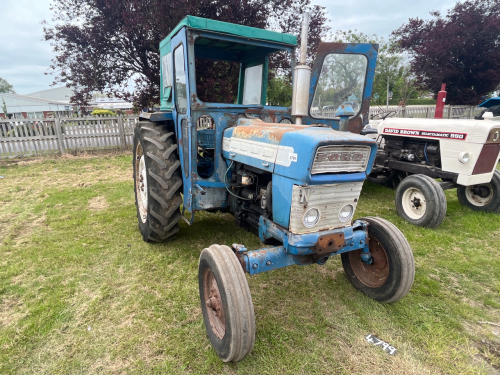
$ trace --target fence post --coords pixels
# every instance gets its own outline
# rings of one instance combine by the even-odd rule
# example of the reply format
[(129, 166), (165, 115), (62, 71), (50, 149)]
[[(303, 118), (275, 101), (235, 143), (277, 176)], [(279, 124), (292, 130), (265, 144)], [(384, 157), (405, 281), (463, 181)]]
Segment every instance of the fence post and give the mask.
[(61, 123), (60, 118), (57, 114), (54, 118), (54, 124), (58, 141), (59, 150), (61, 154), (61, 155), (65, 153), (65, 149), (63, 135), (61, 131)]
[(123, 119), (122, 115), (117, 115), (117, 121), (120, 139), (121, 148), (124, 149), (126, 148), (126, 143), (124, 130)]
[(401, 117), (406, 118), (407, 111), (407, 107), (405, 106), (403, 106), (403, 116)]
[(452, 107), (450, 104), (448, 107), (448, 119), (451, 119), (452, 115)]
[(472, 119), (473, 117), (473, 111), (474, 107), (472, 106), (470, 106), (469, 115), (469, 119)]

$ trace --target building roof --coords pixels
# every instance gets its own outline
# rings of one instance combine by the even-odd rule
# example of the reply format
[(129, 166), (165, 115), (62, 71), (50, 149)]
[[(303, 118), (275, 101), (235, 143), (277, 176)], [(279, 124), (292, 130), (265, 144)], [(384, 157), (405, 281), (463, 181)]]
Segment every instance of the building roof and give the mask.
[(210, 31), (253, 39), (257, 39), (295, 46), (297, 45), (297, 37), (291, 34), (281, 33), (263, 29), (246, 26), (224, 22), (192, 16), (186, 16), (168, 35), (167, 37), (160, 42), (160, 48), (169, 43), (172, 38), (181, 28), (185, 26), (189, 28), (206, 31)]
[(62, 102), (69, 103), (70, 102), (70, 98), (73, 94), (73, 89), (66, 87), (58, 87), (31, 93), (26, 95), (26, 96), (44, 99), (48, 99)]
[(18, 106), (27, 105), (46, 104), (50, 104), (63, 105), (67, 106), (69, 104), (66, 102), (58, 101), (49, 99), (39, 98), (24, 95), (14, 94), (8, 94), (2, 93), (0, 96), (5, 102), (7, 106)]

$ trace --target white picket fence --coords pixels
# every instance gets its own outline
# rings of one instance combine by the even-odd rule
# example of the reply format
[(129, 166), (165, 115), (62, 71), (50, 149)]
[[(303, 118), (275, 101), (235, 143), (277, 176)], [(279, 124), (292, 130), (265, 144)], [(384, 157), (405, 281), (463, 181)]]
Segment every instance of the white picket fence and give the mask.
[[(62, 155), (66, 152), (107, 149), (128, 149), (132, 147), (134, 127), (138, 120), (138, 116), (127, 116), (118, 115), (109, 117), (66, 117), (0, 120), (0, 159), (27, 156), (38, 156), (57, 153)], [(392, 117), (434, 118), (435, 106), (408, 106), (404, 107), (394, 106), (371, 106), (370, 111), (370, 118), (375, 115), (393, 111)], [(463, 119), (472, 118), (481, 112), (481, 108), (468, 106), (445, 106), (443, 118)], [(323, 110), (323, 115), (320, 114), (321, 109), (315, 108), (318, 117), (334, 118), (335, 110), (330, 108)]]
[(103, 149), (128, 149), (132, 147), (134, 128), (139, 116), (127, 116), (117, 115), (106, 117), (63, 117), (49, 118), (17, 119), (8, 120), (0, 119), (0, 158), (10, 158), (24, 156), (41, 156), (55, 153), (62, 154), (67, 152), (96, 150)]
[[(434, 118), (435, 110), (435, 105), (417, 105), (413, 106), (408, 106), (404, 107), (396, 106), (370, 106), (370, 118), (379, 114), (383, 115), (388, 112), (393, 112), (390, 117), (409, 118)], [(448, 105), (444, 107), (443, 118), (454, 119), (472, 119), (484, 109), (476, 106), (454, 106)]]

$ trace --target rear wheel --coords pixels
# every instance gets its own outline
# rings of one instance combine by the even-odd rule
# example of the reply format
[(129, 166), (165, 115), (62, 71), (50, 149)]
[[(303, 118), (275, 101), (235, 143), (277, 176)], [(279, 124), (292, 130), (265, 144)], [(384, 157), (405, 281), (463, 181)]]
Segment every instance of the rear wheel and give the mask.
[(134, 140), (133, 171), (135, 196), (139, 228), (145, 242), (163, 242), (173, 238), (179, 230), (178, 222), (181, 218), (180, 207), (182, 200), (181, 196), (182, 178), (180, 174), (180, 163), (177, 152), (177, 145), (175, 139), (175, 134), (168, 129), (167, 125), (162, 125), (149, 121), (140, 121), (137, 125), (134, 132)]
[(199, 291), (203, 315), (207, 334), (212, 345), (220, 358), (224, 362), (238, 362), (253, 350), (255, 339), (255, 319), (251, 294), (241, 265), (233, 251), (228, 246), (215, 244), (203, 250), (200, 256), (198, 277), (199, 283)]
[(396, 207), (398, 215), (414, 225), (430, 228), (434, 228), (440, 225), (446, 215), (447, 207), (446, 198), (444, 192), (437, 181), (427, 176), (417, 174), (405, 178), (398, 187), (396, 191)]
[(477, 211), (493, 212), (500, 213), (500, 171), (495, 170), (492, 179), (489, 183), (470, 186), (459, 186), (457, 189), (457, 194), (459, 202), (463, 205)]
[(342, 263), (347, 277), (353, 286), (371, 298), (386, 303), (394, 302), (404, 297), (410, 290), (414, 280), (415, 268), (412, 251), (405, 237), (398, 228), (386, 220), (374, 217), (367, 217), (359, 220), (368, 221), (369, 248), (373, 262), (369, 265), (361, 259), (362, 250), (356, 250), (341, 254)]

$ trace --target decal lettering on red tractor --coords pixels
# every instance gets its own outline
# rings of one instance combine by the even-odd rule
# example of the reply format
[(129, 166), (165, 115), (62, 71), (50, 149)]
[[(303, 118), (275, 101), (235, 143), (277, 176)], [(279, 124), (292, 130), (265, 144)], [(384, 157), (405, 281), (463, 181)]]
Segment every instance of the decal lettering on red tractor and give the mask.
[(413, 136), (420, 137), (424, 137), (441, 138), (459, 140), (465, 140), (467, 135), (466, 133), (456, 133), (444, 132), (430, 131), (407, 129), (385, 128), (383, 132), (385, 134), (392, 134)]

